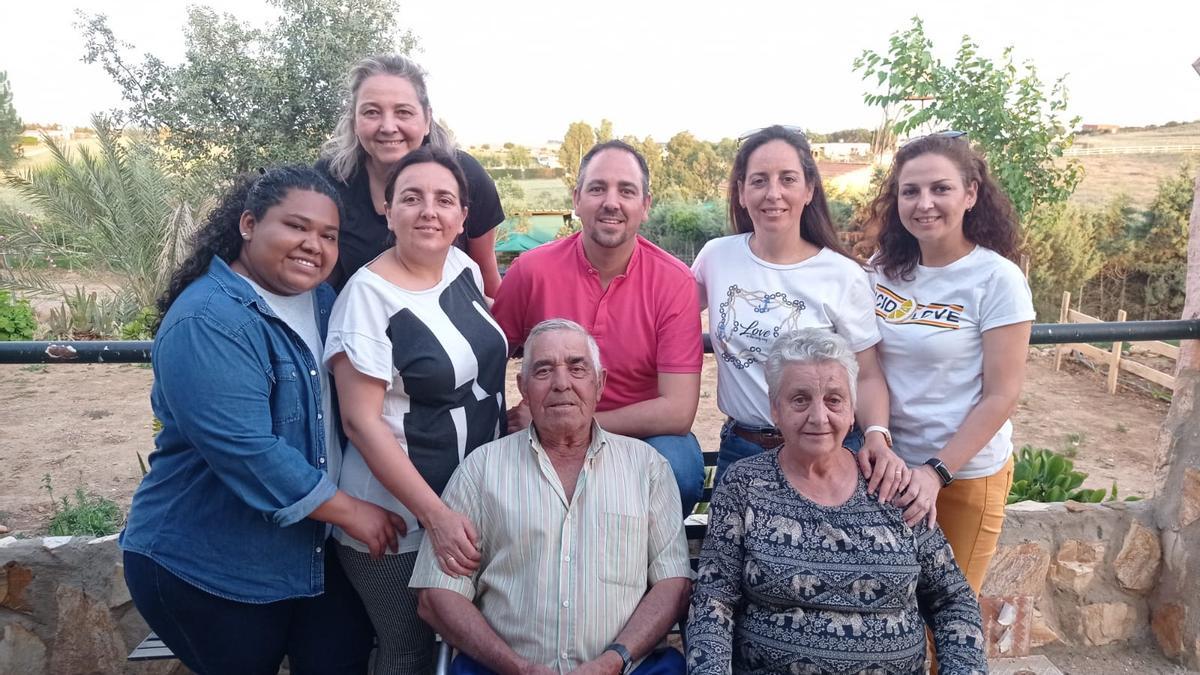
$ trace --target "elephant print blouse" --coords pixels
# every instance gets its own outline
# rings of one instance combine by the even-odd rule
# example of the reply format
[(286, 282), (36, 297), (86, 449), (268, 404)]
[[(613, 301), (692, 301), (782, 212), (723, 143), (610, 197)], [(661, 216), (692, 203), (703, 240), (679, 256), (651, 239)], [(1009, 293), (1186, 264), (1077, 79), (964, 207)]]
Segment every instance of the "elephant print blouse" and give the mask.
[(899, 509), (868, 496), (863, 476), (847, 503), (831, 508), (811, 502), (793, 488), (779, 466), (778, 451), (769, 451), (732, 465), (714, 495), (687, 627), (688, 669), (691, 674), (758, 673), (924, 673), (926, 660), (925, 627), (932, 628), (940, 674), (987, 673), (979, 606), (939, 528), (905, 526)]

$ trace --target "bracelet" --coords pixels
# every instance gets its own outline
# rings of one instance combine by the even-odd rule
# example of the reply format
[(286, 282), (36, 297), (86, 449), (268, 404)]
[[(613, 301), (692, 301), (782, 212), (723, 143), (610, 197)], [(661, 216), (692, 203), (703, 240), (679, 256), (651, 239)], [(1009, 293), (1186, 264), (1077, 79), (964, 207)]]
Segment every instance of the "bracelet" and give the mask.
[(871, 432), (878, 432), (883, 435), (886, 445), (889, 449), (893, 447), (893, 440), (889, 429), (886, 427), (878, 425), (871, 425), (866, 428), (863, 433), (864, 437)]

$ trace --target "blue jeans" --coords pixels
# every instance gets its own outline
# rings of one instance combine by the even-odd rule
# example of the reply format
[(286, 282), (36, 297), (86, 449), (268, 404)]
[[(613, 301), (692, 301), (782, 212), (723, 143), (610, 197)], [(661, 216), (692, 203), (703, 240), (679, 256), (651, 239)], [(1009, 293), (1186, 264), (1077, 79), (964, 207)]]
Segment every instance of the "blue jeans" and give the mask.
[[(741, 459), (759, 454), (764, 451), (762, 447), (735, 434), (732, 430), (732, 420), (728, 420), (723, 426), (720, 435), (720, 443), (714, 480), (714, 488), (720, 484), (721, 478), (728, 467), (735, 462)], [(850, 430), (843, 442), (843, 446), (856, 453), (862, 447), (864, 440), (863, 434), (856, 423)]]
[(222, 675), (233, 673), (252, 675), (276, 675), (286, 654), (293, 674), (366, 674), (374, 633), (362, 604), (341, 569), (331, 540), (325, 548), (325, 592), (318, 596), (296, 598), (261, 604), (241, 603), (210, 594), (182, 580), (146, 556), (128, 551), (124, 553), (125, 578), (134, 603), (151, 628), (188, 668), (201, 675)]
[(694, 434), (689, 433), (685, 436), (673, 435), (661, 435), (648, 437), (641, 439), (656, 449), (670, 464), (676, 480), (680, 494), (684, 517), (690, 515), (702, 496), (704, 487), (704, 465), (700, 445)]
[[(631, 671), (631, 675), (683, 675), (686, 671), (686, 663), (681, 653), (674, 648), (668, 647), (659, 651), (653, 652), (646, 657), (635, 669)], [(449, 670), (450, 675), (495, 675), (495, 672), (464, 653), (459, 653), (451, 663)]]

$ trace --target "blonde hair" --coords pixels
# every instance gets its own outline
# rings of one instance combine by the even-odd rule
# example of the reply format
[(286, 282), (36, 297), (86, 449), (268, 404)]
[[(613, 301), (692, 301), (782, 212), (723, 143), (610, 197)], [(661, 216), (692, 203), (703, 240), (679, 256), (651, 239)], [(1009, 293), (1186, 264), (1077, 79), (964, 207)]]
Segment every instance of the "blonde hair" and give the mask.
[(329, 170), (331, 175), (344, 183), (348, 182), (354, 174), (366, 153), (359, 143), (355, 131), (355, 122), (358, 93), (364, 81), (373, 75), (389, 75), (406, 79), (412, 84), (424, 113), (430, 121), (430, 130), (427, 143), (450, 153), (454, 151), (455, 143), (446, 130), (432, 118), (424, 70), (413, 61), (400, 54), (373, 55), (361, 60), (349, 71), (346, 81), (347, 104), (333, 131), (331, 138), (322, 145), (321, 156), (329, 160)]

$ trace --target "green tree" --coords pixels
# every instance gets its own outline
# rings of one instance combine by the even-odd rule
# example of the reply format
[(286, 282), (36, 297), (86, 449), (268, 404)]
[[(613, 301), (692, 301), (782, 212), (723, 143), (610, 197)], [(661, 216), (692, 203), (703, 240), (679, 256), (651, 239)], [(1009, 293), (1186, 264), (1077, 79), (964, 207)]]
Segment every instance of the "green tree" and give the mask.
[(399, 7), (396, 0), (269, 0), (279, 11), (278, 21), (263, 27), (250, 25), (229, 14), (219, 14), (205, 6), (190, 7), (184, 33), (185, 55), (183, 63), (172, 66), (150, 53), (137, 60), (127, 55), (133, 46), (117, 39), (103, 14), (78, 14), (85, 43), (85, 62), (99, 64), (121, 89), (126, 106), (120, 113), (122, 120), (161, 133), (162, 141), (181, 162), (210, 161), (227, 173), (289, 161), (312, 161), (334, 127), (343, 104), (341, 85), (348, 70), (363, 55), (388, 52), (408, 53), (417, 45), (415, 36), (394, 26)]
[(613, 123), (607, 119), (602, 119), (596, 133), (596, 143), (605, 143), (614, 139), (613, 128)]
[(5, 71), (0, 71), (0, 168), (9, 167), (23, 154), (20, 140), (23, 130), (23, 124), (14, 107), (12, 91)]
[(1146, 319), (1178, 318), (1183, 308), (1186, 280), (1188, 225), (1194, 198), (1195, 171), (1189, 164), (1183, 164), (1175, 175), (1160, 181), (1155, 198), (1147, 212), (1145, 220), (1130, 235), (1138, 243), (1133, 258), (1133, 268), (1146, 277), (1142, 302)]
[(664, 187), (662, 197), (666, 199), (704, 201), (720, 199), (730, 168), (730, 161), (718, 151), (720, 144), (713, 144), (696, 138), (691, 133), (684, 131), (673, 136), (666, 145), (666, 155), (663, 161)]
[(535, 165), (535, 161), (529, 148), (525, 146), (510, 143), (506, 143), (506, 163), (508, 167), (522, 169)]
[(1026, 231), (1025, 248), (1033, 261), (1029, 273), (1029, 280), (1037, 313), (1044, 320), (1057, 320), (1063, 290), (1075, 292), (1099, 272), (1103, 262), (1097, 248), (1097, 229), (1092, 214), (1080, 208), (1063, 203), (1047, 207), (1040, 214), (1038, 227), (1031, 227)]
[(893, 128), (900, 137), (912, 132), (949, 128), (968, 132), (970, 141), (984, 153), (992, 170), (1022, 216), (1029, 216), (1038, 206), (1064, 203), (1081, 179), (1078, 163), (1060, 159), (1073, 140), (1072, 128), (1079, 118), (1066, 119), (1067, 95), (1063, 77), (1055, 81), (1047, 91), (1033, 63), (1014, 64), (1012, 47), (1006, 48), (997, 63), (979, 54), (979, 46), (968, 36), (963, 36), (953, 64), (944, 64), (933, 55), (933, 43), (925, 34), (922, 21), (914, 16), (909, 29), (892, 35), (885, 53), (866, 50), (854, 62), (854, 69), (862, 72), (864, 79), (874, 78), (879, 91), (865, 94), (867, 104), (880, 107), (894, 120)]
[(559, 161), (565, 172), (563, 178), (569, 190), (574, 191), (576, 185), (578, 168), (583, 155), (596, 143), (596, 134), (592, 127), (586, 122), (578, 121), (570, 124), (558, 152)]

